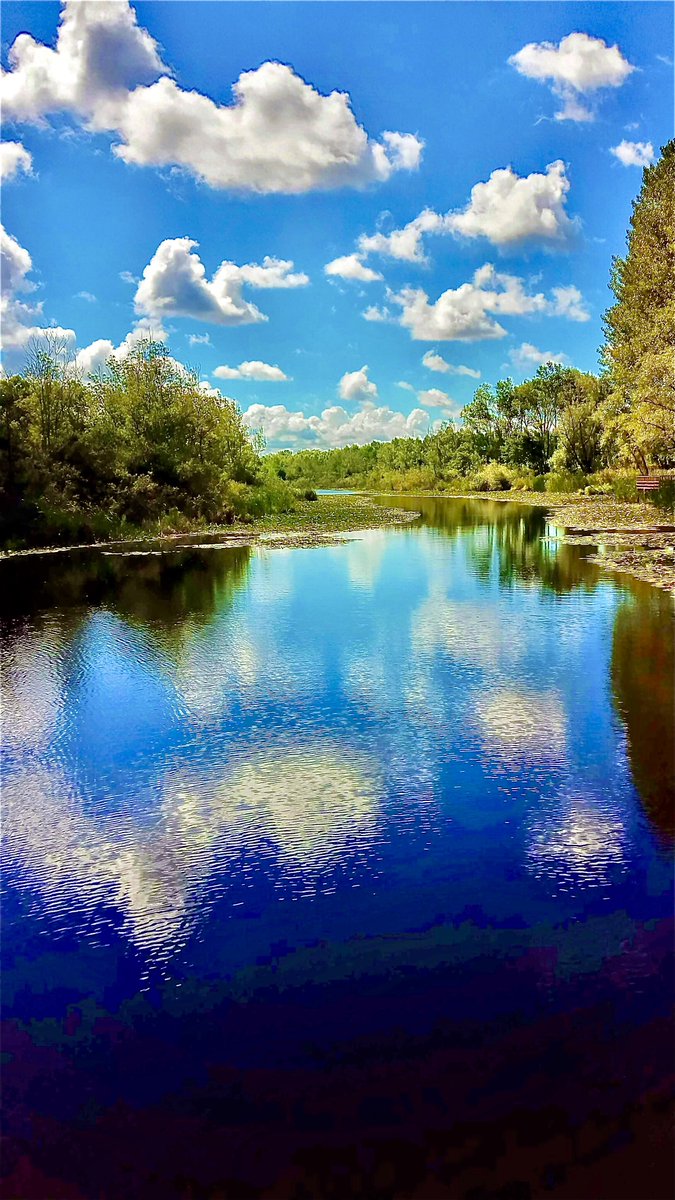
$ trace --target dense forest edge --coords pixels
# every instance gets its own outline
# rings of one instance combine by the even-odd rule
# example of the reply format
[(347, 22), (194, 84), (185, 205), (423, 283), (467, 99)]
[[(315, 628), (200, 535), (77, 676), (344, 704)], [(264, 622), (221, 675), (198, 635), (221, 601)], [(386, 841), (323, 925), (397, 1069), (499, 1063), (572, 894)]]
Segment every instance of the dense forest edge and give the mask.
[(599, 375), (552, 363), (543, 364), (532, 378), (517, 385), (510, 379), (479, 386), (457, 425), (449, 421), (425, 437), (326, 450), (304, 449), (266, 454), (263, 436), (247, 427), (236, 402), (201, 384), (198, 374), (174, 360), (162, 343), (140, 340), (124, 359), (112, 358), (96, 376), (80, 379), (66, 344), (49, 334), (28, 346), (23, 372), (0, 379), (0, 546), (6, 550), (188, 532), (194, 529), (266, 522), (307, 509), (318, 487), (393, 492), (452, 494), (509, 492), (608, 497), (626, 503), (638, 501), (637, 476), (646, 473), (658, 474), (662, 484), (649, 498), (658, 508), (672, 512), (675, 490), (675, 143), (664, 146), (656, 165), (644, 169), (641, 190), (633, 206), (625, 257), (613, 260), (610, 282), (615, 301), (606, 314)]

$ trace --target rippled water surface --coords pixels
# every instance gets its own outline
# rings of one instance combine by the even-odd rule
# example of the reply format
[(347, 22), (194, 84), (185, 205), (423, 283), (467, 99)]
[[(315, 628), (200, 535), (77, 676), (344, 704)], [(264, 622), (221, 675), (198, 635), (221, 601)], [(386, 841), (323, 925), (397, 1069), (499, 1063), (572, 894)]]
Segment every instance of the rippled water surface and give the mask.
[(0, 564), (3, 615), (4, 1065), (7, 1194), (21, 1198), (325, 1197), (637, 1197), (636, 1180), (649, 1168), (651, 1197), (671, 1194), (667, 1101), (673, 1040), (667, 1017), (672, 997), (673, 624), (671, 596), (621, 575), (604, 575), (576, 548), (559, 546), (539, 510), (490, 502), (400, 500), (423, 513), (413, 524), (307, 549), (176, 547), (147, 554), (91, 551), (12, 559)]

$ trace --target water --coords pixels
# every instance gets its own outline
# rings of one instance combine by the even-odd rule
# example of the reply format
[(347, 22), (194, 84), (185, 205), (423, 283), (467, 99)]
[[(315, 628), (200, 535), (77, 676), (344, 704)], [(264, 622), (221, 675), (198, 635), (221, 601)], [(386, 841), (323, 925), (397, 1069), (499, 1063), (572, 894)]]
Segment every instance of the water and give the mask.
[(621, 575), (604, 575), (576, 549), (557, 543), (540, 510), (495, 502), (397, 500), (424, 513), (416, 523), (309, 549), (180, 547), (145, 555), (89, 550), (3, 562), (4, 1066), (7, 1196), (36, 1198), (359, 1197), (629, 1197), (669, 1195), (671, 1187), (667, 1113), (672, 985), (673, 624), (671, 596)]

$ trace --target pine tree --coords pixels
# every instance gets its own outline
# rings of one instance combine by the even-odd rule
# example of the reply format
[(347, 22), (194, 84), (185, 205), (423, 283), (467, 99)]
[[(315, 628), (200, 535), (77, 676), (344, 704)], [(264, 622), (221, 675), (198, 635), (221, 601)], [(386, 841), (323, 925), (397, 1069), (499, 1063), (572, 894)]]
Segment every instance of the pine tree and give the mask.
[(605, 335), (604, 360), (609, 373), (610, 395), (607, 414), (610, 437), (616, 437), (620, 453), (644, 470), (651, 464), (663, 467), (675, 465), (675, 140), (664, 147), (656, 164), (644, 170), (641, 190), (634, 203), (628, 236), (626, 257), (614, 259), (610, 286), (617, 300), (605, 315)]

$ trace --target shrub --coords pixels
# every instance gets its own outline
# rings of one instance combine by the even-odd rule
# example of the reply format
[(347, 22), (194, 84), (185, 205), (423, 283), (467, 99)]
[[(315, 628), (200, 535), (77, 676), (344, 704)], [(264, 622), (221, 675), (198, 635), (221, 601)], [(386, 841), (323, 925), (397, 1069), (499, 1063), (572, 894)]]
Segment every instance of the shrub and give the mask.
[(511, 489), (516, 473), (508, 467), (502, 464), (491, 462), (486, 465), (469, 478), (468, 482), (471, 489), (479, 492), (507, 490)]
[(577, 472), (551, 472), (545, 479), (544, 489), (546, 492), (567, 494), (580, 491), (586, 486), (587, 478), (583, 473)]
[(543, 493), (546, 489), (546, 484), (547, 476), (543, 475), (538, 475), (533, 477), (532, 486), (532, 490), (539, 493)]

